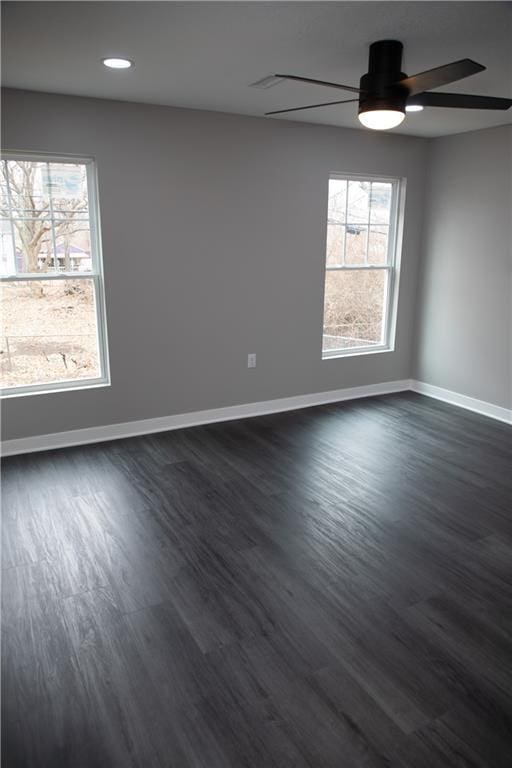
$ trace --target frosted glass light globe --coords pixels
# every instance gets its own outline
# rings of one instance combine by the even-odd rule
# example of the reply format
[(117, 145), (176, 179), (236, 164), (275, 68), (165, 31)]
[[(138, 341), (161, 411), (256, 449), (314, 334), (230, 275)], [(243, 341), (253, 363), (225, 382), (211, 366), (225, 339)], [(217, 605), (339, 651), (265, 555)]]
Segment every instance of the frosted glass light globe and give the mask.
[(358, 113), (359, 121), (366, 127), (375, 130), (387, 130), (395, 127), (401, 124), (405, 117), (404, 112), (398, 110), (380, 109), (375, 110), (370, 110)]

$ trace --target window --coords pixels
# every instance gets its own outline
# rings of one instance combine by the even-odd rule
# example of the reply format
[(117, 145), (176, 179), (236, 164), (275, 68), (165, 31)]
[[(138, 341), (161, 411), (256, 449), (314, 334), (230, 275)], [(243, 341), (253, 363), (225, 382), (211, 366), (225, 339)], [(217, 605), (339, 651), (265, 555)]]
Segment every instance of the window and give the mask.
[(2, 395), (14, 395), (106, 384), (108, 380), (108, 363), (98, 214), (97, 210), (95, 166), (92, 160), (46, 157), (6, 153), (1, 161), (0, 244), (0, 274), (1, 302), (0, 359)]
[(398, 179), (375, 178), (335, 175), (329, 179), (323, 331), (323, 358), (393, 349), (394, 330), (398, 281), (398, 220), (402, 182)]

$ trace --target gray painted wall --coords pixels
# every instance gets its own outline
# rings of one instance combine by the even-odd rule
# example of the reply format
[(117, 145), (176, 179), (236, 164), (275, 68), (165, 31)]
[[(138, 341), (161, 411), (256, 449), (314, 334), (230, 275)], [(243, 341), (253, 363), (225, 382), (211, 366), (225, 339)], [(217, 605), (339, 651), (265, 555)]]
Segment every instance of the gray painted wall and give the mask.
[(430, 142), (425, 246), (419, 283), (420, 290), (414, 377), (422, 381), (507, 408), (512, 408), (512, 211), (511, 185), (512, 173), (512, 125), (440, 138)]
[[(8, 439), (406, 378), (410, 376), (427, 141), (416, 138), (190, 110), (9, 90), (3, 94), (3, 148), (94, 156), (98, 164), (112, 387), (8, 399), (3, 404), (3, 436)], [(328, 174), (331, 170), (407, 177), (407, 194), (396, 346), (395, 352), (321, 361), (324, 248)], [(257, 352), (257, 369), (246, 369), (248, 352)]]

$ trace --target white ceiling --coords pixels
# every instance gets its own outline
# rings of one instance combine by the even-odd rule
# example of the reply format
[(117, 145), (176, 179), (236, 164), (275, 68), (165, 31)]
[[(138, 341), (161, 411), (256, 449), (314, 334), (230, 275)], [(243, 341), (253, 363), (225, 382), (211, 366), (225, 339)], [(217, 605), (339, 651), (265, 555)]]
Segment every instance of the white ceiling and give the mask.
[[(368, 45), (376, 39), (395, 38), (404, 42), (404, 72), (411, 74), (468, 56), (485, 65), (488, 70), (441, 90), (512, 97), (512, 3), (508, 2), (357, 2), (5, 2), (2, 6), (2, 82), (7, 86), (44, 91), (196, 108), (259, 116), (270, 110), (345, 98), (342, 91), (285, 81), (266, 91), (249, 87), (252, 82), (279, 71), (356, 85), (367, 68)], [(434, 136), (473, 130), (512, 121), (512, 113), (432, 108), (408, 117), (396, 132), (422, 136)], [(356, 103), (274, 118), (359, 128)], [(121, 55), (135, 60), (134, 70), (110, 72), (100, 64), (101, 57)]]

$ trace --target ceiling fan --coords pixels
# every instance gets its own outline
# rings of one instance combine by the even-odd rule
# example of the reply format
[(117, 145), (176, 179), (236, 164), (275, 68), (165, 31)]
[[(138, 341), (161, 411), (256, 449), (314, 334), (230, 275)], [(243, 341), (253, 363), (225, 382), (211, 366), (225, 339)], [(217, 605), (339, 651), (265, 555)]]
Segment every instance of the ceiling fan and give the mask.
[(506, 110), (512, 106), (512, 99), (444, 92), (435, 93), (430, 90), (459, 80), (485, 70), (483, 66), (470, 59), (462, 59), (409, 77), (401, 71), (403, 44), (396, 40), (381, 40), (370, 44), (368, 72), (360, 78), (360, 86), (356, 87), (294, 75), (276, 74), (276, 78), (302, 82), (340, 89), (359, 94), (357, 98), (322, 103), (267, 112), (266, 116), (359, 101), (358, 118), (365, 127), (378, 130), (386, 130), (397, 126), (404, 120), (405, 112), (419, 111), (426, 107), (438, 107)]

